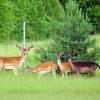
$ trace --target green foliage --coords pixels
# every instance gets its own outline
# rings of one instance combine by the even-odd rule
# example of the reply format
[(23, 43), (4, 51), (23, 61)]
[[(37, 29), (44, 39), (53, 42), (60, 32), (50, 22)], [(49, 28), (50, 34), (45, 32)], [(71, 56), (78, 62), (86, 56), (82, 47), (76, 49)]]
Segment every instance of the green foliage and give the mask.
[[(26, 38), (29, 40), (37, 39), (47, 37), (48, 39), (50, 35), (49, 22), (47, 19), (47, 16), (49, 16), (53, 18), (55, 20), (62, 20), (62, 9), (60, 4), (58, 0), (13, 0), (5, 1), (1, 0), (0, 3), (0, 13), (1, 13), (0, 17), (0, 21), (5, 23), (2, 24), (1, 22), (0, 25), (1, 25), (0, 28), (3, 28), (1, 29), (0, 37), (3, 41), (4, 40), (7, 38), (9, 39), (10, 38), (16, 40), (21, 40), (22, 38), (22, 26), (24, 20), (26, 23), (26, 34), (27, 32)], [(8, 24), (9, 22), (9, 26)]]
[[(67, 52), (71, 51), (69, 52), (74, 52), (75, 56), (74, 57), (75, 60), (97, 60), (98, 56), (97, 57), (98, 53), (97, 46), (96, 48), (95, 46), (96, 42), (93, 38), (92, 40), (88, 37), (90, 37), (89, 34), (93, 29), (92, 25), (89, 21), (89, 19), (86, 14), (84, 18), (84, 14), (83, 14), (81, 9), (79, 9), (77, 3), (75, 1), (69, 0), (68, 4), (67, 2), (66, 5), (65, 9), (66, 11), (64, 15), (63, 13), (64, 18), (62, 22), (56, 21), (51, 18), (49, 18), (49, 19), (51, 23), (51, 27), (52, 37), (50, 38), (53, 38), (53, 47), (51, 48), (53, 48), (50, 52), (50, 47), (49, 50), (49, 54), (51, 53), (51, 55), (53, 50), (53, 55), (54, 54), (58, 52), (62, 52), (63, 53)], [(96, 51), (97, 49), (97, 52), (94, 51)]]
[[(82, 10), (85, 14), (86, 12), (88, 16), (89, 16), (90, 20), (92, 23), (95, 29), (93, 32), (99, 31), (98, 32), (100, 31), (100, 0), (76, 0), (79, 5), (80, 8), (82, 8)], [(65, 3), (69, 1), (67, 0), (59, 0), (61, 3), (64, 9), (65, 9)]]
[(13, 32), (15, 28), (15, 18), (16, 18), (13, 11), (14, 6), (10, 1), (6, 0), (7, 1), (1, 0), (0, 3), (0, 41), (4, 41), (6, 38), (6, 40), (11, 38), (10, 37)]
[[(26, 38), (30, 40), (31, 38), (31, 40), (36, 39), (34, 40), (41, 38), (39, 37), (43, 38), (44, 36), (49, 37), (48, 32), (49, 34), (49, 23), (46, 18), (47, 15), (48, 17), (48, 15), (55, 19), (56, 20), (62, 19), (61, 18), (61, 7), (58, 1), (56, 0), (31, 0), (32, 1), (26, 0), (17, 0), (15, 3), (17, 7), (16, 14), (18, 22), (17, 25), (16, 29), (14, 33), (15, 33), (14, 37), (18, 37), (16, 38), (21, 39), (20, 33), (21, 34), (22, 23), (20, 23), (21, 21), (25, 20), (26, 22), (26, 31), (27, 35)], [(55, 4), (57, 4), (53, 6), (55, 7), (52, 7), (54, 3)], [(46, 4), (48, 5), (45, 5)]]
[(96, 31), (100, 32), (100, 5), (97, 5), (92, 8), (88, 8), (87, 10), (89, 17), (90, 15), (91, 21), (93, 23), (95, 30)]
[(39, 45), (37, 42), (36, 47), (34, 52), (36, 53), (34, 54), (38, 54), (36, 55), (35, 55), (35, 59), (39, 59), (37, 60), (41, 62), (47, 61), (51, 61), (49, 60), (56, 61), (56, 56), (54, 52), (53, 45), (52, 47), (53, 41), (52, 39), (48, 39), (50, 40), (46, 40), (43, 42), (44, 41), (40, 41)]
[(51, 18), (55, 20), (62, 21), (63, 18), (62, 11), (63, 13), (62, 9), (61, 4), (60, 6), (59, 0), (43, 0), (43, 3), (45, 7), (46, 15), (51, 17)]
[(100, 0), (77, 0), (77, 1), (84, 12), (88, 12), (87, 13), (91, 20), (90, 21), (92, 22), (95, 29), (95, 31), (100, 31)]

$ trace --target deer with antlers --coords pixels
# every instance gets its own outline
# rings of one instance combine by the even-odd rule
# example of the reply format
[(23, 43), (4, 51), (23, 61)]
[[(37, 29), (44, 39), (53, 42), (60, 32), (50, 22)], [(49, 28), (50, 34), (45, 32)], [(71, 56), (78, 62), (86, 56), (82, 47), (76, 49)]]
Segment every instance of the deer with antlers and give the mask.
[(55, 79), (56, 77), (57, 64), (55, 62), (51, 61), (47, 61), (39, 64), (35, 67), (34, 68), (30, 67), (26, 68), (25, 72), (30, 73), (38, 73), (39, 77), (44, 74), (49, 72), (53, 72), (52, 73)]
[(32, 48), (33, 48), (33, 45), (29, 47), (25, 48), (21, 47), (17, 45), (16, 46), (21, 52), (22, 50), (22, 52), (21, 56), (15, 57), (0, 57), (0, 68), (3, 69), (12, 69), (15, 76), (16, 75), (18, 74), (18, 68), (20, 68), (26, 57), (26, 53)]

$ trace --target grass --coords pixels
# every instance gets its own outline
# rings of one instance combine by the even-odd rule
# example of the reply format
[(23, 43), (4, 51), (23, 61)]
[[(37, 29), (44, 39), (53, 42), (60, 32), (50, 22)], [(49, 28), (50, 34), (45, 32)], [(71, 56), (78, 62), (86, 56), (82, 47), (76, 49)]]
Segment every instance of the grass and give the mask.
[[(20, 71), (18, 76), (16, 77), (14, 77), (12, 72), (8, 71), (0, 71), (0, 100), (100, 100), (100, 70), (97, 70), (96, 74), (97, 74), (95, 78), (83, 77), (75, 78), (77, 77), (72, 77), (62, 78), (59, 76), (55, 79), (53, 78), (51, 74), (47, 74), (41, 77), (41, 79), (38, 79), (36, 74), (24, 74), (24, 73)], [(16, 42), (12, 43), (6, 44), (1, 44), (0, 47), (0, 56), (11, 56), (20, 55), (20, 53), (16, 48), (15, 46)], [(39, 63), (34, 57), (35, 53), (34, 52), (34, 47), (28, 54), (28, 58), (27, 63), (34, 66), (35, 65), (38, 63)], [(45, 42), (39, 43), (41, 42), (37, 42), (35, 46), (36, 47), (39, 45), (41, 45)], [(100, 39), (97, 37), (100, 37), (100, 36), (98, 36), (94, 38), (98, 39), (97, 40), (98, 45), (100, 43)], [(28, 43), (28, 45), (30, 44), (34, 44), (34, 42), (32, 43)], [(21, 43), (18, 44), (21, 45)], [(47, 44), (48, 46), (48, 43)]]
[[(6, 72), (1, 72), (0, 83), (0, 100), (99, 100), (100, 98), (100, 77), (99, 79), (98, 74), (96, 78), (90, 78), (82, 77), (78, 78), (74, 77), (61, 78), (59, 77), (56, 79), (52, 78), (52, 76), (48, 74), (48, 76), (45, 75), (40, 78), (42, 79), (38, 79), (37, 76), (38, 75), (28, 74), (29, 75), (23, 74), (18, 75), (20, 76), (15, 77), (10, 74), (12, 73)], [(100, 73), (99, 70), (98, 73)]]

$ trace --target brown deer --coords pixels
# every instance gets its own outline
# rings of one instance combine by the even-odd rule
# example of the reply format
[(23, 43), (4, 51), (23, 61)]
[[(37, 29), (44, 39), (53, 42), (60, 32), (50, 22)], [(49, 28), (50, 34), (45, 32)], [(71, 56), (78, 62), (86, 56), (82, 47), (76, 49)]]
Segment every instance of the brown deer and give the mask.
[(17, 48), (21, 51), (22, 51), (22, 52), (21, 56), (15, 57), (0, 57), (0, 68), (3, 69), (12, 69), (15, 76), (16, 74), (17, 76), (18, 70), (18, 68), (21, 67), (21, 66), (24, 61), (25, 60), (27, 51), (29, 51), (32, 47), (33, 49), (33, 45), (29, 47), (25, 48), (19, 47), (21, 46), (16, 45)]
[(47, 61), (39, 64), (34, 68), (30, 67), (32, 68), (28, 68), (24, 71), (26, 72), (30, 72), (33, 73), (34, 72), (39, 74), (39, 77), (44, 74), (49, 72), (53, 72), (52, 73), (55, 79), (56, 75), (57, 65), (55, 62), (51, 61)]
[(76, 61), (72, 62), (71, 58), (71, 54), (69, 53), (67, 54), (68, 58), (68, 61), (71, 67), (72, 71), (73, 72), (74, 72), (78, 75), (79, 75), (83, 73), (89, 73), (94, 76), (96, 75), (96, 71), (97, 67), (100, 69), (99, 65), (95, 62), (93, 61), (78, 61), (74, 62)]
[(62, 62), (61, 59), (61, 53), (59, 53), (56, 55), (57, 59), (57, 63), (61, 72), (62, 72), (62, 76), (63, 78), (65, 74), (66, 76), (70, 71), (71, 73), (71, 67), (69, 63), (67, 62)]

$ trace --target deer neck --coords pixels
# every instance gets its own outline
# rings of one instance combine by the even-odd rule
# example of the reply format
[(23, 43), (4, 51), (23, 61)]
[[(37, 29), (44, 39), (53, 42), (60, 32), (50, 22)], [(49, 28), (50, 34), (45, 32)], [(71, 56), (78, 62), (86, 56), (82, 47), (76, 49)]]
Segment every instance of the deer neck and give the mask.
[(26, 58), (26, 57), (27, 56), (22, 54), (20, 61), (19, 67), (21, 67)]
[(75, 67), (72, 62), (71, 58), (69, 58), (68, 61), (69, 65), (71, 66), (72, 70), (75, 70)]
[(62, 59), (58, 58), (58, 62), (57, 60), (59, 67), (61, 64), (61, 60)]
[(61, 60), (62, 59), (58, 58), (57, 62), (60, 69), (62, 72), (62, 67)]

